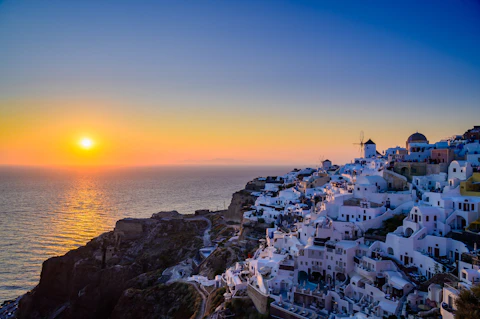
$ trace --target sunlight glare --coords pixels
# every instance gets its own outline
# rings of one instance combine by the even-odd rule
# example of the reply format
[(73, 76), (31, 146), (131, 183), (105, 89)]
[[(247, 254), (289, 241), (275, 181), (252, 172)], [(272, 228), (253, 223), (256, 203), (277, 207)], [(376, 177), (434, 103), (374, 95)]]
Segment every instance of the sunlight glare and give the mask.
[(93, 145), (93, 141), (91, 139), (87, 138), (83, 138), (80, 142), (80, 146), (85, 149), (90, 149)]

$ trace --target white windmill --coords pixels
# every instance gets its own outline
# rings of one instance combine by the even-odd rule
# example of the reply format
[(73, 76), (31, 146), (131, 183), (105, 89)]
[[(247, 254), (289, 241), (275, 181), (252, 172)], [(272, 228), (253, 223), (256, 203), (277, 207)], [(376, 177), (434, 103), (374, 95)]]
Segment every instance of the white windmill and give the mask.
[(359, 143), (352, 143), (355, 145), (359, 145), (359, 150), (361, 158), (363, 156), (364, 146), (365, 146), (364, 139), (364, 134), (363, 129), (360, 133), (359, 139)]

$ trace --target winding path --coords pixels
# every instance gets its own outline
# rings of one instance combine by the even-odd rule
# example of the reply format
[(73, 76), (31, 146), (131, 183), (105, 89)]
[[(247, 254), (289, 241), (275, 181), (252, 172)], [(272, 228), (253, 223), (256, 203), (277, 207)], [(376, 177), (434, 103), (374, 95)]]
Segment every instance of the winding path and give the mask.
[[(195, 282), (189, 281), (179, 278), (172, 278), (169, 282), (173, 283), (174, 282), (180, 282), (191, 285), (196, 289), (202, 299), (202, 304), (201, 302), (200, 310), (195, 319), (203, 319), (205, 315), (208, 295), (206, 291)], [(203, 238), (204, 242), (204, 246), (207, 247), (211, 245), (210, 236), (209, 234), (212, 226), (211, 220), (203, 216), (191, 217), (193, 218), (186, 219), (187, 221), (192, 220), (203, 220), (207, 222), (208, 226), (205, 231)], [(173, 276), (175, 270), (178, 265), (170, 268)]]
[(187, 284), (192, 285), (200, 295), (202, 299), (202, 303), (200, 309), (200, 310), (196, 318), (197, 319), (203, 319), (205, 315), (207, 301), (207, 297), (205, 293), (199, 288), (196, 282), (187, 281), (182, 279), (183, 280), (179, 280), (176, 282), (181, 282)]

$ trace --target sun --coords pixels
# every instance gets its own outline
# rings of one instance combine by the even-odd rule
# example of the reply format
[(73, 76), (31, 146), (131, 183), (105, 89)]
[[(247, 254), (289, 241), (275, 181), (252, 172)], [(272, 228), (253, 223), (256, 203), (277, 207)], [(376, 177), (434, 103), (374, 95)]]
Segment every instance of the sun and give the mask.
[(88, 149), (92, 148), (94, 143), (93, 142), (90, 138), (85, 138), (81, 139), (79, 143), (82, 148), (84, 149)]

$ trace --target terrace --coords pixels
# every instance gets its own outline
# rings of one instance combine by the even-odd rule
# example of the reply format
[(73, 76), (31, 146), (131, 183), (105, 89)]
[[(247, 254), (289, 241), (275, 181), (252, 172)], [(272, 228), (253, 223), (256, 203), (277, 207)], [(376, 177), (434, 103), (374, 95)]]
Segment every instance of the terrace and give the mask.
[[(360, 207), (363, 201), (362, 199), (353, 198), (349, 198), (351, 199), (344, 200), (344, 206), (353, 206)], [(378, 208), (383, 206), (383, 204), (372, 202), (369, 201), (369, 207), (372, 208)]]
[(307, 307), (304, 305), (299, 305), (292, 303), (280, 300), (281, 301), (275, 301), (270, 304), (270, 310), (272, 318), (284, 318), (288, 315), (288, 318), (311, 319), (327, 319), (329, 315), (327, 311), (320, 310), (320, 308), (313, 305)]

